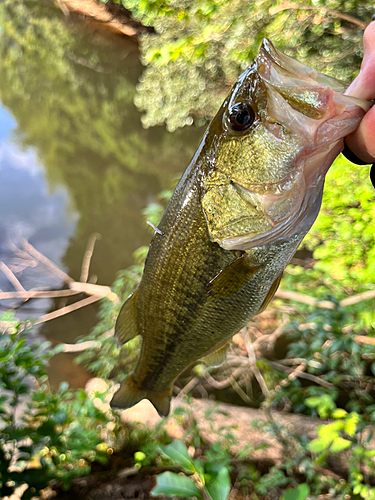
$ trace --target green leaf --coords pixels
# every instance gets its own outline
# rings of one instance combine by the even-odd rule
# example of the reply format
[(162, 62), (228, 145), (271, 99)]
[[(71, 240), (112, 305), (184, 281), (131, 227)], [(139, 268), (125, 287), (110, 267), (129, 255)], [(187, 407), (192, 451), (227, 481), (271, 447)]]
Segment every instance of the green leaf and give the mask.
[(185, 476), (170, 472), (166, 472), (157, 476), (157, 483), (151, 492), (152, 496), (161, 495), (169, 496), (173, 497), (178, 496), (188, 498), (196, 498), (199, 500), (203, 500), (203, 496), (198, 488), (191, 479)]
[(174, 440), (170, 445), (164, 446), (160, 446), (161, 451), (168, 457), (172, 460), (178, 464), (183, 466), (186, 469), (195, 473), (196, 469), (194, 462), (189, 455), (186, 447), (182, 441), (178, 440)]
[(229, 473), (227, 467), (222, 467), (213, 481), (211, 481), (206, 484), (206, 488), (212, 499), (213, 500), (227, 500), (230, 491), (231, 483)]
[(332, 417), (335, 419), (341, 419), (346, 417), (347, 413), (345, 410), (341, 408), (338, 408), (332, 413)]
[(334, 452), (338, 452), (346, 449), (350, 447), (352, 443), (352, 442), (346, 439), (339, 437), (337, 437), (334, 441), (330, 448), (331, 451)]
[(326, 443), (319, 439), (315, 439), (309, 443), (308, 448), (314, 453), (319, 453), (325, 450), (327, 447)]
[(310, 492), (310, 488), (309, 487), (306, 483), (301, 483), (297, 488), (293, 489), (288, 489), (285, 493), (283, 497), (283, 500), (305, 500), (308, 496)]
[(321, 402), (321, 398), (316, 396), (311, 396), (313, 397), (306, 398), (304, 402), (305, 402), (305, 405), (311, 408), (314, 408), (318, 406)]

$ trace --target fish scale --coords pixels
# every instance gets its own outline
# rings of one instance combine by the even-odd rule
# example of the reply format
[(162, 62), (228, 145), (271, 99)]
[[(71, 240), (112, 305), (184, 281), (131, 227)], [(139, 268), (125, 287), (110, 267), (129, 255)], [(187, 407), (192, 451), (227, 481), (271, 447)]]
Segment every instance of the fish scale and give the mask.
[(317, 216), (321, 202), (325, 173), (343, 147), (343, 137), (353, 131), (369, 107), (368, 103), (341, 95), (339, 83), (278, 52), (268, 40), (264, 40), (258, 56), (250, 67), (241, 75), (210, 125), (198, 150), (175, 190), (151, 242), (142, 278), (138, 288), (124, 304), (117, 319), (115, 331), (118, 342), (123, 343), (138, 335), (142, 335), (142, 345), (137, 365), (114, 396), (111, 406), (127, 408), (147, 397), (161, 415), (168, 415), (174, 380), (187, 368), (199, 360), (217, 367), (223, 362), (231, 337), (267, 306), (278, 286), (283, 271)]

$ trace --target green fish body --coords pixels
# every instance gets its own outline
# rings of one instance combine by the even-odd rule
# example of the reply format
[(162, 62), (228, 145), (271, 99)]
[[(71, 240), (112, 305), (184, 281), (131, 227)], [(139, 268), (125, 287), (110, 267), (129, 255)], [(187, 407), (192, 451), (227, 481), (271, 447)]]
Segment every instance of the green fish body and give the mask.
[(278, 52), (268, 40), (264, 41), (256, 60), (239, 78), (206, 132), (201, 144), (174, 193), (151, 242), (141, 283), (122, 307), (116, 325), (116, 337), (121, 344), (138, 335), (142, 335), (142, 345), (138, 364), (111, 401), (113, 407), (129, 408), (144, 398), (149, 398), (161, 416), (169, 413), (173, 382), (189, 366), (201, 359), (216, 367), (223, 362), (231, 338), (255, 315), (265, 308), (277, 289), (283, 271), (317, 216), (321, 202), (325, 174), (342, 147), (344, 137), (355, 129), (369, 104), (341, 95), (343, 89), (337, 81), (325, 76)]

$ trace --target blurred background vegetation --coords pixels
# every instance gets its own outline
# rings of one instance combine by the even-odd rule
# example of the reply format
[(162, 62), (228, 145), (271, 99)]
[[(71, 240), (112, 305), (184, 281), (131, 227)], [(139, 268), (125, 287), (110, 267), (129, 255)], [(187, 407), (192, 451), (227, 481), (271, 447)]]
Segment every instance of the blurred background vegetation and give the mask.
[[(374, 453), (371, 436), (375, 419), (375, 347), (375, 311), (373, 298), (343, 307), (342, 299), (375, 289), (375, 196), (366, 167), (356, 167), (340, 156), (328, 173), (321, 213), (286, 272), (280, 287), (330, 302), (328, 309), (276, 299), (268, 311), (249, 325), (244, 338), (252, 341), (258, 361), (251, 365), (244, 341), (235, 340), (228, 363), (215, 373), (199, 365), (176, 382), (175, 394), (189, 386), (193, 395), (210, 394), (221, 400), (249, 406), (269, 408), (328, 419), (314, 438), (294, 435), (270, 418), (267, 431), (274, 436), (286, 457), (282, 464), (257, 466), (251, 458), (254, 449), (239, 446), (232, 434), (236, 427), (215, 430), (213, 442), (204, 438), (194, 415), (182, 409), (173, 416), (184, 431), (173, 444), (165, 422), (154, 430), (126, 424), (108, 406), (108, 392), (129, 373), (137, 357), (140, 342), (136, 339), (119, 349), (109, 334), (121, 304), (140, 280), (149, 237), (145, 221), (158, 223), (177, 178), (193, 154), (201, 134), (239, 74), (253, 61), (263, 37), (268, 36), (280, 50), (321, 71), (350, 83), (358, 72), (362, 56), (362, 33), (373, 14), (373, 4), (364, 0), (245, 1), (241, 0), (123, 0), (102, 3), (115, 16), (131, 15), (150, 29), (141, 33), (126, 49), (115, 36), (98, 33), (88, 37), (81, 20), (63, 14), (48, 0), (3, 0), (0, 4), (0, 100), (18, 122), (13, 138), (20, 148), (34, 147), (43, 166), (48, 189), (63, 185), (68, 189), (71, 208), (81, 215), (62, 262), (70, 274), (78, 279), (84, 246), (89, 235), (99, 231), (104, 237), (93, 258), (92, 267), (104, 282), (112, 283), (119, 302), (102, 299), (98, 320), (93, 313), (89, 325), (98, 324), (80, 341), (94, 341), (91, 348), (83, 351), (77, 361), (105, 384), (99, 391), (70, 390), (66, 385), (51, 390), (46, 372), (50, 348), (30, 345), (31, 326), (10, 316), (2, 318), (0, 349), (0, 491), (3, 496), (28, 483), (23, 498), (30, 498), (45, 488), (68, 489), (77, 484), (74, 478), (99, 469), (145, 471), (144, 474), (184, 472), (187, 476), (160, 476), (157, 492), (172, 496), (182, 496), (183, 485), (196, 498), (226, 500), (231, 489), (232, 498), (303, 500), (310, 495), (324, 495), (328, 498), (375, 498)], [(71, 324), (67, 321), (42, 332), (52, 335), (58, 329), (60, 341), (73, 341)], [(31, 386), (36, 390), (21, 420), (15, 416)], [(210, 412), (203, 418), (213, 424), (221, 413)], [(345, 467), (337, 467), (336, 459), (344, 452)], [(280, 336), (269, 338), (284, 324)], [(368, 340), (359, 344), (358, 336)]]

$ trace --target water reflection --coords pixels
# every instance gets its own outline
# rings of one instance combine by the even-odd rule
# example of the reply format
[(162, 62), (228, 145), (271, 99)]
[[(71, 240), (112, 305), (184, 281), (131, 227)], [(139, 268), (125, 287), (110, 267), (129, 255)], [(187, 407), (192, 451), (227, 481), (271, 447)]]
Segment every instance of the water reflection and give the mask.
[[(111, 284), (118, 270), (132, 264), (132, 251), (149, 241), (149, 232), (142, 224), (141, 210), (185, 168), (196, 147), (201, 132), (190, 128), (173, 135), (160, 128), (145, 131), (141, 126), (140, 115), (133, 104), (135, 86), (142, 69), (139, 62), (137, 47), (119, 36), (98, 31), (75, 16), (66, 17), (49, 1), (24, 0), (16, 2), (4, 0), (0, 4), (0, 100), (9, 113), (0, 113), (0, 133), (8, 134), (13, 127), (11, 142), (1, 139), (0, 197), (0, 231), (13, 231), (19, 226), (32, 244), (65, 269), (74, 279), (79, 279), (82, 258), (88, 238), (94, 231), (100, 233), (103, 239), (97, 243), (91, 267), (91, 274), (97, 275), (101, 284)], [(43, 332), (65, 341), (71, 341), (75, 336), (85, 333), (96, 322), (95, 309), (86, 309), (49, 324)]]

